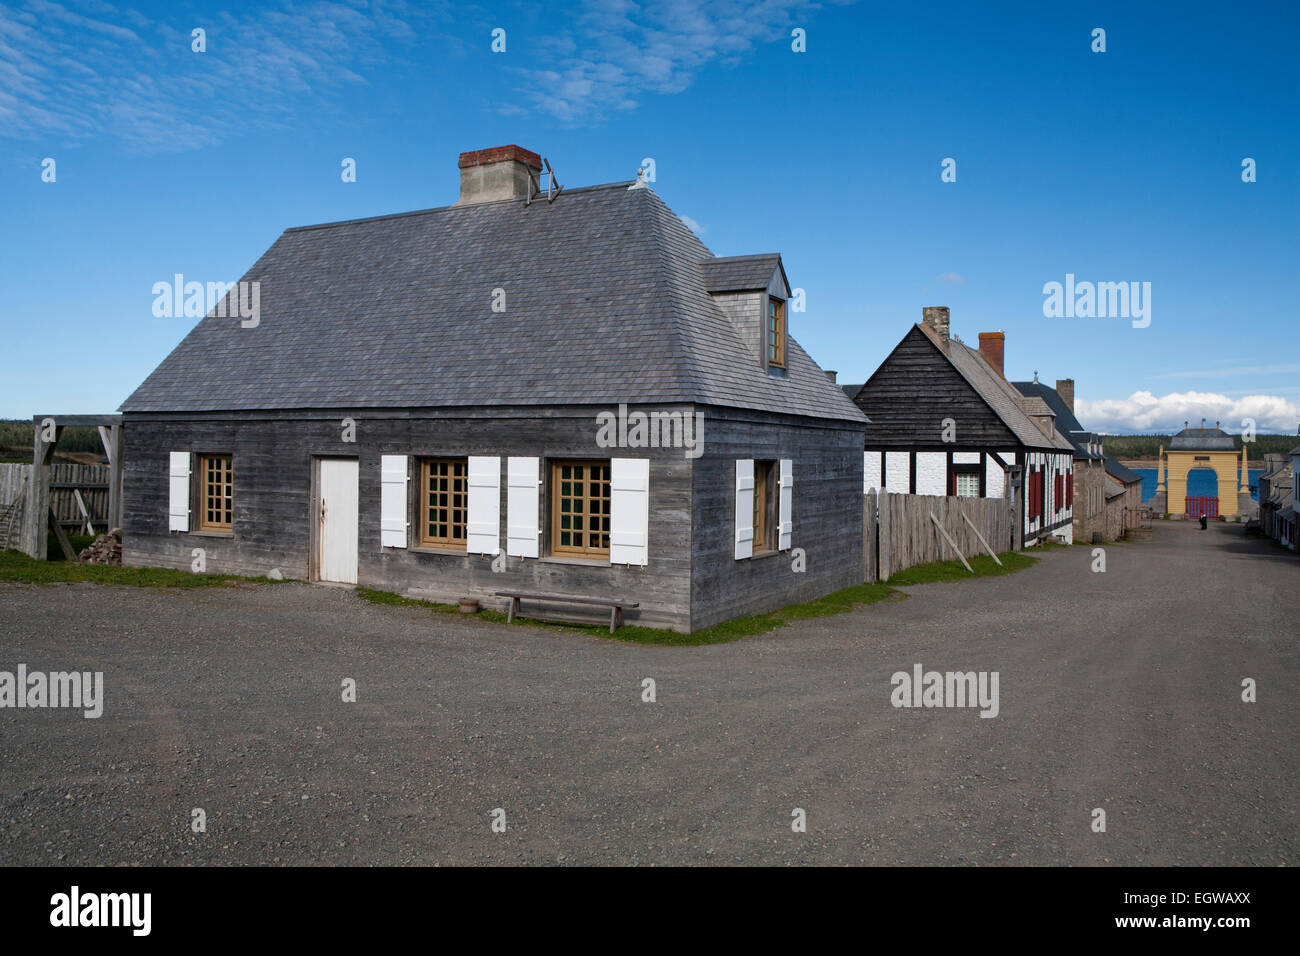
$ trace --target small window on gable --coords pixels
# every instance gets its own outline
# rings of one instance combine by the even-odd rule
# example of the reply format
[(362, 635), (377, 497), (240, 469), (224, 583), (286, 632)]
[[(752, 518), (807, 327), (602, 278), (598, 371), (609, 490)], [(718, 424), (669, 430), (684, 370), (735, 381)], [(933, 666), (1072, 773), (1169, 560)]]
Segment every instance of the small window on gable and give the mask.
[(199, 501), (199, 531), (229, 532), (233, 530), (233, 480), (232, 455), (198, 455), (200, 480)]
[(766, 325), (767, 362), (770, 367), (786, 368), (786, 303), (778, 298), (769, 296)]

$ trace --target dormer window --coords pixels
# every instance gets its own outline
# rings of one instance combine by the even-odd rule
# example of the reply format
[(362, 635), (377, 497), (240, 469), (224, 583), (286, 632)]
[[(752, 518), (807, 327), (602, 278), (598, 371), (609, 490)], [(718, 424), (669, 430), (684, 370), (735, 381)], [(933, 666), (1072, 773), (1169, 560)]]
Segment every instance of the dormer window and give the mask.
[(767, 364), (771, 367), (786, 368), (786, 325), (785, 302), (777, 297), (769, 296), (766, 325), (767, 331)]

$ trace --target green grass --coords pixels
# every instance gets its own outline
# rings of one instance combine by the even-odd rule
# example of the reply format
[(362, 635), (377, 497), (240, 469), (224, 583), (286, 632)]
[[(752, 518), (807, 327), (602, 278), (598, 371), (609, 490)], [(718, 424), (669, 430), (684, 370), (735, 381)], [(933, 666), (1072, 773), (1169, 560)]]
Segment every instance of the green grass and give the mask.
[[(834, 593), (810, 602), (794, 605), (772, 612), (740, 618), (689, 634), (634, 625), (623, 625), (610, 636), (607, 625), (590, 625), (539, 621), (527, 618), (516, 618), (516, 623), (528, 626), (560, 627), (619, 641), (668, 646), (693, 646), (731, 642), (777, 629), (797, 621), (838, 614), (887, 599), (898, 599), (904, 596), (887, 585), (863, 583)], [(424, 607), (439, 613), (460, 614), (458, 606), (413, 599), (387, 592), (358, 588), (356, 594), (365, 600), (382, 605)], [(484, 608), (472, 617), (496, 623), (504, 623), (508, 615)]]
[[(974, 576), (956, 561), (916, 566), (893, 576), (888, 584), (868, 583), (853, 586), (809, 602), (788, 606), (777, 611), (740, 618), (689, 634), (634, 625), (625, 625), (610, 635), (604, 624), (581, 625), (517, 618), (515, 623), (524, 626), (557, 627), (619, 641), (668, 646), (694, 646), (732, 642), (778, 629), (796, 622), (840, 614), (885, 600), (897, 600), (906, 597), (894, 587), (1007, 574), (1032, 566), (1038, 559), (1022, 552), (1002, 553), (1002, 568), (985, 555), (971, 558)], [(239, 582), (277, 583), (268, 579), (215, 574), (198, 574), (170, 569), (81, 565), (63, 561), (37, 561), (17, 552), (0, 552), (0, 581), (45, 584), (82, 582), (143, 587), (204, 587)], [(362, 599), (377, 605), (424, 608), (440, 614), (460, 614), (458, 606), (405, 597), (394, 593), (358, 587), (354, 592)], [(472, 618), (493, 623), (505, 623), (507, 614), (484, 608)]]
[(254, 581), (262, 583), (277, 583), (265, 578), (249, 578), (232, 575), (210, 574), (199, 574), (172, 569), (123, 567), (98, 565), (82, 565), (64, 561), (38, 561), (16, 551), (2, 551), (0, 555), (0, 582), (15, 582), (45, 584), (88, 582), (103, 584), (148, 587), (181, 587), (188, 588), (214, 586), (239, 581)]
[[(998, 566), (988, 555), (977, 555), (969, 559), (973, 574), (956, 560), (914, 566), (891, 576), (887, 583), (892, 586), (906, 586), (937, 582), (970, 579), (974, 577), (999, 576), (1017, 572), (1035, 564), (1039, 559), (1023, 552), (1007, 552), (999, 555), (1003, 566)], [(1043, 550), (1049, 550), (1057, 545), (1043, 545)]]

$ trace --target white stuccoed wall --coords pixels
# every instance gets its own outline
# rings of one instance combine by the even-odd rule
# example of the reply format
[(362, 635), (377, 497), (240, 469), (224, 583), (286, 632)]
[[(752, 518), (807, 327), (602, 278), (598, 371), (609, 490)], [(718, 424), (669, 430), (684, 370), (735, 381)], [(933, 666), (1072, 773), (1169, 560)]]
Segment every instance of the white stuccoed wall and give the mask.
[(880, 461), (881, 457), (879, 451), (865, 451), (864, 456), (864, 494), (873, 490), (879, 490), (881, 479)]
[(947, 454), (940, 452), (918, 452), (917, 457), (917, 470), (916, 493), (920, 495), (933, 495), (944, 496), (948, 494), (946, 481), (947, 467)]
[(908, 493), (910, 486), (909, 457), (908, 452), (888, 452), (886, 456), (886, 486), (889, 491), (901, 493)]

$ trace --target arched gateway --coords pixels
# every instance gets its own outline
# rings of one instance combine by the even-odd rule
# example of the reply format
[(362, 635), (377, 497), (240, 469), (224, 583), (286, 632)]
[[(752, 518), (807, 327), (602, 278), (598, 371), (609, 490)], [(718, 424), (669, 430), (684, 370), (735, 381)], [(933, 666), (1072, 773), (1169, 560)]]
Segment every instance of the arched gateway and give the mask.
[[(1175, 515), (1187, 514), (1197, 518), (1206, 513), (1209, 517), (1234, 517), (1243, 509), (1242, 498), (1249, 499), (1246, 451), (1244, 443), (1239, 458), (1232, 436), (1221, 430), (1216, 421), (1216, 427), (1185, 428), (1173, 437), (1168, 450), (1161, 448), (1157, 477), (1157, 490), (1152, 502), (1153, 509)], [(1198, 468), (1205, 468), (1214, 471), (1217, 478), (1217, 496), (1187, 496), (1188, 474)]]

